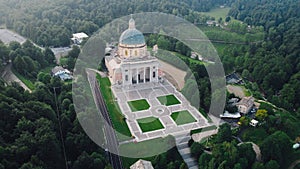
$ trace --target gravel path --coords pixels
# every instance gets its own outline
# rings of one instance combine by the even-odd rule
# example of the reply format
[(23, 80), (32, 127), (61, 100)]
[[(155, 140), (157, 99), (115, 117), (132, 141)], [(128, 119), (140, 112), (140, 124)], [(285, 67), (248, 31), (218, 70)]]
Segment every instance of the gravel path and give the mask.
[[(174, 86), (178, 87), (179, 91), (180, 90), (184, 87), (185, 82), (184, 77), (186, 76), (186, 72), (175, 67), (170, 64), (160, 60), (159, 61), (162, 71), (166, 73), (166, 77)], [(169, 77), (169, 74), (172, 78), (172, 81), (171, 78), (167, 78)], [(173, 84), (174, 83), (176, 84)]]

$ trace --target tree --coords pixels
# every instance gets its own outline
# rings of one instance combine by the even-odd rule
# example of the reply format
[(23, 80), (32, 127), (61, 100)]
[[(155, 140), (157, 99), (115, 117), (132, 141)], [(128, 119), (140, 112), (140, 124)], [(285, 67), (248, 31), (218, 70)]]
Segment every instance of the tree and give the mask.
[(206, 153), (202, 153), (198, 161), (199, 161), (199, 166), (203, 167), (204, 168), (208, 167), (209, 163), (209, 162), (212, 158), (212, 156), (211, 155)]
[[(0, 59), (2, 59), (2, 63), (3, 62), (5, 63), (9, 61), (9, 50), (6, 45), (5, 45), (2, 43), (0, 43)], [(0, 64), (2, 64), (1, 62)]]
[(21, 74), (25, 75), (24, 73), (26, 72), (22, 71), (27, 68), (27, 66), (25, 62), (22, 57), (18, 56), (13, 60), (13, 67)]
[[(256, 158), (256, 154), (253, 149), (252, 144), (248, 143), (249, 144), (242, 144), (236, 148), (238, 148), (238, 150), (240, 159), (243, 159), (244, 158), (246, 162), (245, 166), (242, 167), (249, 168), (250, 168), (253, 163), (255, 162)], [(240, 160), (239, 162), (242, 164), (242, 163)]]
[(159, 48), (166, 50), (170, 50), (171, 45), (169, 41), (163, 36), (159, 36), (158, 41), (157, 39), (157, 44)]
[(245, 78), (249, 80), (250, 78), (250, 74), (249, 70), (245, 69), (244, 69), (242, 73), (242, 77)]
[(239, 122), (243, 128), (244, 127), (249, 126), (250, 118), (245, 116), (242, 116), (239, 120)]
[(237, 163), (238, 164), (235, 164), (233, 169), (242, 169), (241, 164)]
[(51, 64), (55, 63), (55, 56), (51, 49), (48, 47), (46, 47), (44, 51), (44, 57), (47, 61), (50, 65)]
[(222, 124), (219, 128), (217, 136), (217, 143), (222, 143), (226, 141), (229, 142), (232, 140), (232, 132), (230, 127), (229, 124), (225, 123), (223, 124)]
[(265, 119), (268, 115), (268, 114), (267, 110), (263, 109), (260, 109), (256, 112), (255, 117), (260, 121), (261, 121)]
[(276, 131), (276, 132), (266, 138), (263, 142), (260, 148), (261, 148), (262, 158), (264, 162), (267, 162), (271, 160), (276, 160), (281, 167), (285, 164), (292, 153), (292, 144), (290, 139), (287, 134), (281, 131)]
[(264, 165), (262, 164), (264, 163), (256, 162), (255, 162), (252, 167), (252, 169), (265, 169)]
[(69, 51), (68, 56), (68, 57), (73, 58), (78, 58), (78, 57), (80, 53), (80, 48), (78, 46), (74, 45), (73, 46), (71, 51)]
[(21, 44), (15, 41), (13, 41), (9, 43), (9, 47), (10, 49), (15, 51), (16, 50), (20, 48), (21, 48)]
[(280, 168), (279, 164), (275, 161), (273, 160), (271, 160), (267, 162), (265, 166), (265, 169), (280, 169)]
[(220, 25), (222, 21), (222, 17), (221, 16), (218, 20), (218, 22)]
[(204, 148), (202, 144), (195, 142), (194, 142), (191, 147), (191, 155), (197, 159), (199, 159), (200, 156), (203, 152), (203, 148)]
[(225, 20), (225, 22), (229, 22), (231, 19), (230, 15), (229, 17), (228, 15)]

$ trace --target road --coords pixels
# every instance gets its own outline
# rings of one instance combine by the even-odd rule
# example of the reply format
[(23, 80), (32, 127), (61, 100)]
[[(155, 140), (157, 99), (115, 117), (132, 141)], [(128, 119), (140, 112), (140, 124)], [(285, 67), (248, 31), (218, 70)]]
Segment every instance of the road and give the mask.
[[(91, 70), (87, 70), (88, 78), (94, 97), (96, 105), (99, 111), (99, 114), (101, 114), (105, 121), (104, 125), (104, 129), (107, 147), (110, 148), (107, 151), (109, 158), (111, 164), (114, 169), (123, 169), (123, 167), (121, 159), (117, 154), (119, 154), (118, 146), (119, 146), (116, 136), (113, 126), (113, 125), (109, 116), (106, 105), (103, 98), (100, 90), (99, 87), (98, 81), (96, 80), (96, 76), (95, 72)], [(113, 153), (110, 152), (115, 152)]]

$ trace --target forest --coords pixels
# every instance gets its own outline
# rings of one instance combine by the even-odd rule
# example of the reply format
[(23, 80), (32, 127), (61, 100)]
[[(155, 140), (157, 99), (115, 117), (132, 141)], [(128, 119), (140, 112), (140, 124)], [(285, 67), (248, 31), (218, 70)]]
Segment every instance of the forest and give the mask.
[(300, 93), (298, 89), (300, 84), (300, 57), (299, 59), (300, 51), (300, 36), (299, 32), (300, 27), (299, 22), (300, 13), (298, 11), (300, 5), (297, 0), (278, 1), (274, 0), (262, 1), (258, 0), (256, 1), (240, 1), (237, 3), (233, 4), (233, 7), (229, 13), (232, 17), (239, 19), (251, 25), (260, 25), (264, 27), (266, 34), (265, 40), (263, 42), (255, 44), (251, 44), (248, 51), (242, 56), (237, 56), (235, 59), (236, 64), (235, 66), (238, 71), (251, 81), (255, 82), (259, 86), (261, 91), (267, 99), (273, 103), (290, 111), (297, 111), (298, 118), (300, 112), (299, 107), (300, 103), (299, 101)]
[[(293, 141), (299, 136), (300, 102), (300, 57), (300, 12), (300, 4), (298, 0), (252, 0), (201, 0), (164, 1), (152, 0), (148, 1), (140, 0), (129, 1), (83, 0), (48, 0), (41, 2), (37, 0), (26, 1), (14, 0), (8, 1), (0, 0), (0, 27), (11, 29), (46, 48), (42, 50), (36, 47), (29, 41), (23, 44), (13, 43), (6, 45), (0, 42), (0, 63), (6, 63), (11, 59), (14, 71), (34, 82), (34, 89), (32, 93), (25, 91), (16, 83), (8, 85), (0, 78), (0, 129), (1, 133), (0, 142), (0, 168), (14, 169), (19, 168), (25, 169), (30, 168), (111, 168), (106, 153), (90, 140), (82, 129), (77, 119), (72, 100), (72, 83), (61, 81), (42, 70), (54, 64), (54, 55), (48, 47), (69, 46), (72, 33), (83, 31), (90, 35), (107, 23), (118, 17), (133, 13), (150, 11), (170, 13), (184, 18), (193, 23), (205, 24), (208, 19), (219, 19), (199, 14), (225, 4), (231, 8), (227, 17), (240, 21), (264, 33), (263, 40), (252, 42), (248, 37), (247, 26), (243, 25), (243, 31), (229, 26), (229, 30), (244, 38), (243, 45), (214, 44), (218, 51), (226, 72), (237, 71), (247, 81), (247, 85), (258, 99), (264, 99), (283, 109), (277, 110), (267, 105), (262, 106), (268, 113), (265, 124), (255, 131), (248, 130), (241, 136), (243, 140), (257, 142), (261, 148), (263, 157), (262, 162), (254, 162), (254, 153), (247, 144), (241, 146), (230, 136), (238, 134), (224, 126), (211, 142), (212, 154), (203, 153), (204, 146), (191, 143), (192, 152), (199, 161), (199, 165), (204, 168), (230, 168), (277, 169), (286, 168), (295, 152), (290, 149)], [(200, 100), (200, 106), (207, 111), (210, 105), (210, 83), (204, 66), (191, 61), (187, 58), (182, 58), (184, 62), (191, 70), (185, 78), (188, 83), (193, 72), (199, 88)], [(162, 36), (150, 35), (146, 37), (148, 46), (157, 44), (163, 49), (178, 53), (182, 56), (189, 56), (191, 52), (184, 44), (173, 39)], [(153, 158), (152, 162), (155, 168), (186, 168), (176, 159), (169, 159), (174, 150)], [(67, 57), (67, 64), (68, 69), (73, 69), (80, 50), (74, 47)], [(182, 91), (190, 100), (194, 100), (195, 91), (190, 91), (189, 85), (196, 85), (190, 82)], [(212, 33), (211, 37), (221, 38), (216, 34)], [(0, 69), (5, 66), (1, 64)]]
[(187, 19), (193, 22), (199, 22), (205, 23), (207, 18), (201, 18), (203, 21), (200, 21), (196, 12), (197, 11), (208, 11), (218, 4), (229, 4), (233, 0), (204, 0), (200, 1), (196, 0), (172, 1), (162, 1), (156, 0), (146, 1), (142, 0), (126, 1), (122, 1), (114, 0), (110, 1), (104, 0), (93, 0), (89, 1), (85, 0), (79, 0), (75, 1), (71, 0), (64, 1), (62, 0), (48, 1), (41, 2), (37, 0), (27, 1), (21, 1), (17, 0), (9, 1), (1, 0), (0, 17), (0, 25), (5, 24), (7, 28), (12, 29), (24, 36), (29, 38), (41, 46), (66, 46), (70, 45), (69, 39), (73, 33), (84, 31), (89, 35), (92, 34), (105, 24), (116, 18), (133, 13), (146, 12), (163, 12), (185, 17)]

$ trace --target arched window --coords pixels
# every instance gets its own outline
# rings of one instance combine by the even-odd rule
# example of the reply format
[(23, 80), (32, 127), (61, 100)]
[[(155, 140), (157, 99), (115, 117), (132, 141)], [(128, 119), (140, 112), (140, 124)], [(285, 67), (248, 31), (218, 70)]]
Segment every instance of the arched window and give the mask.
[(125, 56), (128, 56), (128, 52), (129, 51), (125, 50)]
[(136, 53), (138, 53), (136, 49), (135, 52), (135, 56), (139, 55)]

